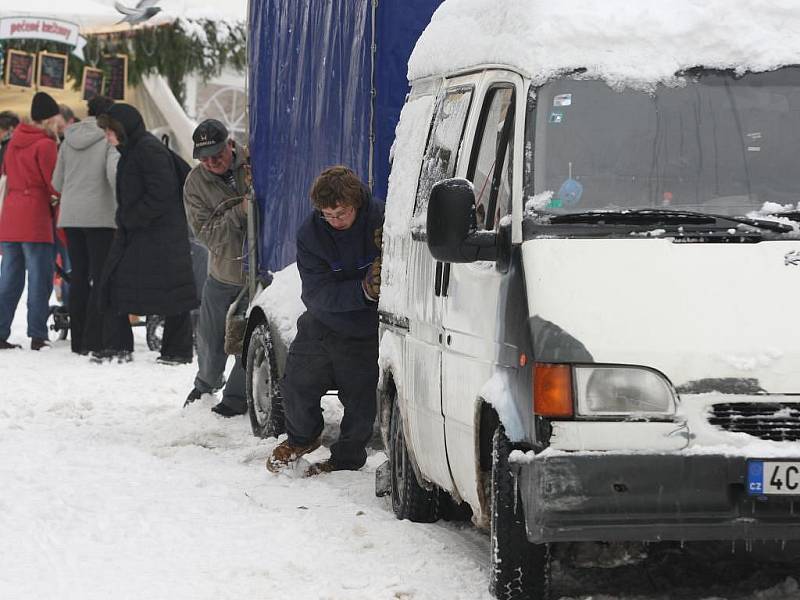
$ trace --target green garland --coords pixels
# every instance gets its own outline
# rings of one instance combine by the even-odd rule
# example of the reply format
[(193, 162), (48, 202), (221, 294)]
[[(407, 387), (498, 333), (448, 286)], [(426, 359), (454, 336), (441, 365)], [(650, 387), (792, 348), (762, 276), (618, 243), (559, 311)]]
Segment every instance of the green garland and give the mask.
[[(156, 73), (165, 77), (179, 102), (183, 103), (185, 94), (185, 77), (196, 71), (205, 80), (219, 74), (224, 67), (229, 66), (236, 70), (244, 70), (246, 66), (246, 26), (242, 23), (231, 23), (223, 21), (181, 19), (169, 24), (114, 33), (90, 36), (84, 49), (85, 63), (70, 54), (68, 70), (76, 90), (80, 87), (84, 65), (102, 68), (101, 56), (111, 54), (126, 54), (128, 58), (128, 83), (135, 86), (148, 74)], [(33, 52), (46, 51), (62, 53), (69, 53), (71, 48), (62, 44), (40, 40), (9, 40), (0, 42), (0, 48)]]

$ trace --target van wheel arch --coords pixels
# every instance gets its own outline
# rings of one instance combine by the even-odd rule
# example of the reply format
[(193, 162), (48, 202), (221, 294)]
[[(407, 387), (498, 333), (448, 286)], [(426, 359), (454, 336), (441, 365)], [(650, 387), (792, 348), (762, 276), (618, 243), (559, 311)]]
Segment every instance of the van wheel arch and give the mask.
[(381, 375), (381, 384), (378, 389), (377, 394), (377, 399), (378, 407), (377, 413), (379, 429), (384, 447), (387, 451), (390, 447), (390, 432), (392, 411), (397, 399), (398, 394), (393, 371), (388, 367)]
[(250, 313), (245, 331), (245, 335), (243, 340), (242, 361), (246, 360), (249, 345), (254, 329), (260, 324), (267, 321), (266, 316), (261, 308), (256, 306), (252, 308)]
[(493, 438), (496, 430), (501, 422), (499, 416), (490, 403), (486, 402), (483, 398), (479, 398), (477, 403), (475, 416), (476, 422), (476, 462), (476, 479), (478, 487), (477, 492), (481, 507), (480, 517), (475, 519), (476, 525), (487, 530), (490, 524), (489, 519), (491, 512), (491, 477), (493, 453)]

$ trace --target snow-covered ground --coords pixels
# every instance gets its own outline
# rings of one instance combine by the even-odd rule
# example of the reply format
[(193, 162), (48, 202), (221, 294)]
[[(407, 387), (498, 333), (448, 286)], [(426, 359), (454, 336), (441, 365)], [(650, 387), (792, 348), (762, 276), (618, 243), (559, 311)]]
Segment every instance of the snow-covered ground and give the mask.
[[(0, 599), (149, 599), (218, 599), (423, 600), (486, 599), (488, 540), (466, 524), (419, 525), (395, 520), (388, 500), (374, 497), (374, 471), (384, 454), (374, 451), (365, 470), (303, 479), (292, 474), (270, 475), (263, 461), (277, 442), (253, 438), (246, 418), (223, 419), (209, 412), (214, 400), (208, 396), (184, 410), (180, 407), (191, 386), (195, 366), (169, 367), (157, 364), (138, 327), (134, 363), (97, 365), (70, 353), (68, 342), (56, 342), (52, 349), (37, 353), (28, 350), (2, 351), (0, 363)], [(800, 599), (796, 574), (800, 566), (760, 567), (749, 558), (742, 564), (726, 557), (700, 560), (673, 547), (650, 547), (649, 557), (616, 569), (599, 568), (600, 564), (619, 562), (619, 553), (580, 546), (562, 550), (554, 569), (555, 598), (591, 600), (663, 600), (681, 598), (756, 600)], [(19, 307), (10, 340), (26, 344), (24, 306)], [(334, 398), (325, 402), (330, 438), (342, 410)], [(327, 452), (323, 447), (311, 457), (322, 458)]]

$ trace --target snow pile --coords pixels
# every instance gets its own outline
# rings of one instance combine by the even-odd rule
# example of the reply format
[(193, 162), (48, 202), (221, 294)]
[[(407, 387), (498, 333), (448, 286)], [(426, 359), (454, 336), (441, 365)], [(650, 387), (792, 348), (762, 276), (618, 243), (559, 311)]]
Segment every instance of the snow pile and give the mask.
[(254, 303), (262, 309), (272, 325), (278, 331), (280, 336), (288, 345), (294, 338), (297, 332), (297, 319), (306, 309), (301, 299), (301, 282), (296, 263), (293, 263), (284, 269), (274, 274), (272, 283), (260, 294), (256, 298)]
[(751, 0), (745, 3), (726, 0), (642, 0), (638, 2), (623, 0), (572, 0), (568, 3), (544, 0), (446, 0), (439, 8), (419, 40), (410, 60), (408, 75), (410, 80), (434, 74), (445, 73), (484, 63), (498, 63), (514, 66), (540, 82), (561, 71), (585, 67), (588, 76), (602, 78), (613, 84), (644, 82), (669, 82), (678, 71), (700, 65), (710, 68), (735, 68), (739, 71), (762, 71), (784, 65), (800, 63), (800, 13), (795, 0)]

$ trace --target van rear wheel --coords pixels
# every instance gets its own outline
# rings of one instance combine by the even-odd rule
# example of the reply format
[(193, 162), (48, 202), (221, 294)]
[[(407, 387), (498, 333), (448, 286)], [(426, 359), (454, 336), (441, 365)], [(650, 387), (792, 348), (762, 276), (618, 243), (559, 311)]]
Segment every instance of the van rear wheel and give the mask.
[(392, 408), (390, 428), (391, 495), (393, 511), (398, 519), (407, 519), (413, 522), (428, 523), (435, 522), (438, 518), (438, 489), (427, 490), (419, 484), (405, 442), (402, 418), (398, 404), (396, 401)]
[(547, 600), (549, 596), (550, 557), (547, 545), (530, 543), (527, 538), (523, 507), (515, 475), (510, 468), (509, 459), (511, 445), (501, 425), (495, 430), (492, 443), (490, 546), (490, 592), (499, 600)]
[(246, 395), (252, 430), (255, 436), (263, 438), (276, 437), (285, 431), (285, 424), (281, 393), (279, 387), (277, 362), (268, 323), (262, 322), (257, 325), (252, 332), (246, 358)]

